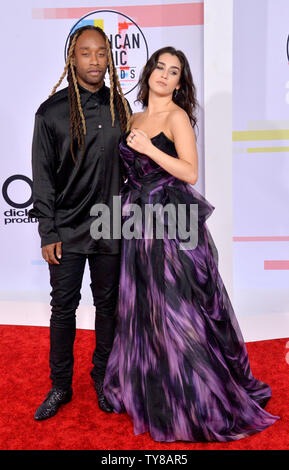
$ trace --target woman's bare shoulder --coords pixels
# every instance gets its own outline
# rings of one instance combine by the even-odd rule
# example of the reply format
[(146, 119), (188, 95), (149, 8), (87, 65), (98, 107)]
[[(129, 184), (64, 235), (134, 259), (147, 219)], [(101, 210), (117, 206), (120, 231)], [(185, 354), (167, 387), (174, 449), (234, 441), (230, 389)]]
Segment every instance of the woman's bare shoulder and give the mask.
[(184, 109), (177, 105), (175, 105), (168, 115), (168, 118), (171, 122), (176, 120), (176, 119), (184, 121), (190, 120), (189, 119), (188, 115)]
[(131, 127), (134, 125), (135, 121), (139, 119), (143, 113), (144, 112), (137, 112), (133, 114), (132, 115), (130, 119), (130, 123)]
[(170, 112), (168, 116), (167, 123), (168, 126), (172, 135), (176, 133), (181, 133), (182, 134), (187, 131), (191, 132), (192, 129), (189, 117), (185, 110), (178, 106), (175, 106)]

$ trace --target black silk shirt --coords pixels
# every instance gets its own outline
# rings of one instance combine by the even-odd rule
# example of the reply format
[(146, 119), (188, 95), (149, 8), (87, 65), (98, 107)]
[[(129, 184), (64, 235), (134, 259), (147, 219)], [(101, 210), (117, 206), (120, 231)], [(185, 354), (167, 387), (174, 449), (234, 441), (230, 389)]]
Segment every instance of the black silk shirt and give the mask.
[(36, 114), (32, 148), (33, 192), (33, 207), (29, 212), (29, 216), (39, 218), (39, 232), (41, 239), (41, 246), (61, 241), (64, 250), (87, 254), (96, 253), (118, 254), (120, 249), (120, 239), (103, 239), (95, 240), (90, 233), (90, 227), (94, 219), (90, 214), (91, 207), (97, 203), (103, 203), (109, 206), (112, 213), (112, 197), (118, 195), (122, 184), (121, 167), (119, 152), (120, 128), (116, 113), (115, 127), (112, 127), (112, 121), (109, 104), (110, 97), (108, 88), (104, 86), (94, 94), (79, 86), (81, 101), (86, 123), (87, 133), (85, 137), (85, 149), (84, 153), (74, 145), (74, 151), (77, 163), (73, 161), (70, 150), (70, 122), (68, 96), (68, 88), (59, 91), (42, 103)]

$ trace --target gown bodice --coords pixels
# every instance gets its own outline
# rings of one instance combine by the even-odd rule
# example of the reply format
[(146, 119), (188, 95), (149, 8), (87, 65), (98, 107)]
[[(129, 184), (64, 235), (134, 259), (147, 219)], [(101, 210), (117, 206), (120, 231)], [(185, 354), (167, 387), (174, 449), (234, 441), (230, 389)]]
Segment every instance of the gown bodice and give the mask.
[[(127, 179), (120, 192), (121, 196), (124, 196), (123, 203), (162, 203), (164, 207), (166, 203), (179, 204), (198, 204), (198, 216), (200, 221), (203, 222), (210, 216), (214, 209), (210, 202), (191, 185), (177, 178), (169, 173), (145, 154), (141, 154), (127, 145), (126, 141), (127, 133), (122, 139), (120, 143), (120, 157), (125, 168)], [(150, 139), (154, 145), (165, 153), (177, 159), (178, 157), (174, 142), (167, 137), (164, 132), (161, 132)]]
[[(167, 182), (175, 180), (175, 177), (170, 174), (149, 157), (134, 150), (126, 144), (126, 141), (127, 133), (121, 141), (120, 146), (120, 156), (124, 165), (128, 179), (128, 185), (131, 187), (136, 187), (140, 188), (142, 184), (150, 184), (154, 185), (159, 183), (163, 184)], [(174, 142), (167, 137), (163, 131), (151, 138), (152, 143), (158, 148), (167, 154), (173, 157), (178, 158), (174, 143)]]

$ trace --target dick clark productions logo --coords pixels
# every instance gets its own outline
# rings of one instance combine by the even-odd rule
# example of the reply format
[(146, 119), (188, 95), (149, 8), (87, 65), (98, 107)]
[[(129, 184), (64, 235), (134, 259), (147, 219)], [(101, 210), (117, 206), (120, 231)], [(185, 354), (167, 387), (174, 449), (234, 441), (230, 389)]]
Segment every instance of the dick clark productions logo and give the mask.
[[(28, 210), (27, 208), (32, 204), (32, 183), (31, 179), (24, 175), (17, 174), (9, 177), (4, 181), (2, 188), (2, 194), (5, 201), (10, 207), (10, 209), (4, 211), (4, 224), (7, 225), (13, 223), (33, 223), (37, 222), (36, 218), (29, 217)], [(19, 202), (19, 195), (21, 200)]]
[[(118, 74), (121, 86), (124, 94), (130, 93), (137, 85), (141, 71), (148, 59), (148, 46), (144, 34), (136, 23), (129, 17), (117, 11), (109, 10), (99, 10), (90, 13), (82, 18), (72, 27), (65, 44), (65, 61), (67, 56), (69, 40), (70, 35), (77, 29), (84, 26), (89, 25), (100, 27), (106, 34), (110, 42), (114, 61)], [(106, 77), (107, 83), (109, 87), (108, 77)]]

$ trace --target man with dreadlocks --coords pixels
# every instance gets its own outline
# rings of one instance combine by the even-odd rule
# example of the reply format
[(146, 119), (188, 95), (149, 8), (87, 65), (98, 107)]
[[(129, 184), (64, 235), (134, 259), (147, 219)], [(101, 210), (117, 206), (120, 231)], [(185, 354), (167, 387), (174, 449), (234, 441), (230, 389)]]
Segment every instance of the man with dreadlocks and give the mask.
[[(51, 372), (52, 389), (33, 417), (38, 421), (54, 416), (61, 405), (69, 402), (72, 398), (73, 350), (76, 328), (76, 311), (81, 297), (80, 293), (86, 260), (89, 264), (93, 299), (95, 307), (95, 336), (96, 340), (91, 374), (97, 394), (100, 409), (107, 412), (113, 411), (103, 395), (103, 382), (107, 361), (113, 343), (119, 275), (120, 239), (93, 239), (90, 234), (92, 219), (89, 212), (94, 204), (103, 203), (112, 208), (113, 196), (118, 195), (123, 181), (118, 151), (119, 137), (127, 131), (130, 114), (129, 106), (123, 95), (114, 64), (109, 42), (104, 32), (98, 27), (86, 26), (78, 29), (71, 35), (64, 72), (47, 100), (41, 105), (36, 114), (32, 150), (33, 188), (33, 208), (29, 213), (39, 219), (39, 233), (41, 238), (42, 256), (49, 264), (51, 290), (50, 349), (49, 361)], [(68, 87), (55, 92), (67, 73)], [(104, 76), (108, 68), (111, 88), (105, 87)]]

